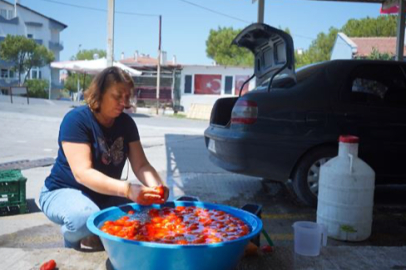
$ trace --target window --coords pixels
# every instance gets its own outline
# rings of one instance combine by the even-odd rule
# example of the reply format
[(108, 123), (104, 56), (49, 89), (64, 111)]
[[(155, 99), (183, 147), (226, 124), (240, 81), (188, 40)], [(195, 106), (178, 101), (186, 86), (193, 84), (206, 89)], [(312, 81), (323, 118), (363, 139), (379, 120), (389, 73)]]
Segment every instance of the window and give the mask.
[(184, 93), (192, 93), (192, 76), (190, 75), (185, 75), (185, 82), (184, 89)]
[(42, 73), (40, 69), (38, 72), (38, 79), (42, 79)]
[(11, 70), (10, 69), (9, 74), (10, 78), (15, 78), (15, 72)]
[(27, 38), (33, 39), (33, 37), (34, 39), (33, 34), (27, 34)]
[(8, 14), (6, 9), (0, 9), (0, 16), (1, 16), (6, 19), (7, 19)]
[(227, 94), (232, 94), (232, 89), (233, 77), (231, 76), (226, 76), (225, 79), (225, 88), (224, 93)]
[(4, 18), (9, 20), (10, 19), (14, 18), (14, 10), (6, 9), (0, 9), (0, 16), (2, 16)]
[(353, 73), (351, 77), (351, 84), (349, 100), (355, 103), (363, 103), (371, 105), (384, 106), (391, 106), (398, 103), (406, 104), (406, 83), (405, 78), (401, 69), (398, 65), (384, 65), (376, 64), (374, 65), (364, 65), (357, 68)]
[(8, 10), (8, 19), (10, 19), (14, 18), (14, 11), (12, 10)]
[(37, 71), (38, 70), (34, 70), (33, 69), (31, 78), (33, 79), (37, 79), (38, 78)]
[(1, 69), (0, 77), (3, 78), (8, 78), (8, 69)]

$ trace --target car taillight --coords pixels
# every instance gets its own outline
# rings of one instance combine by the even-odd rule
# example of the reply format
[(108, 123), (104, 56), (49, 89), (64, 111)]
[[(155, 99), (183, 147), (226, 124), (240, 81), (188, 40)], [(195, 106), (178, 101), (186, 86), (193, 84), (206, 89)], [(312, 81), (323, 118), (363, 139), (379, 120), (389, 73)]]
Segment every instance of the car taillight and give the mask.
[(251, 124), (255, 123), (257, 119), (258, 111), (257, 103), (253, 101), (247, 100), (240, 100), (238, 101), (237, 101), (233, 108), (231, 116), (231, 123), (240, 124)]

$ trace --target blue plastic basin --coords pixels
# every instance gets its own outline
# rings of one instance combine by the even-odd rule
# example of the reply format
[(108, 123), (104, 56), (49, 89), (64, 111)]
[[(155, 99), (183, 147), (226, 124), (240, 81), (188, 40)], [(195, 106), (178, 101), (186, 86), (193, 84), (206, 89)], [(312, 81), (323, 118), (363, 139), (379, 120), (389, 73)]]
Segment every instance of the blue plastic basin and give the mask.
[[(108, 254), (111, 263), (114, 269), (119, 270), (132, 270), (136, 269), (149, 270), (156, 269), (181, 270), (185, 269), (192, 270), (220, 270), (235, 269), (240, 259), (249, 240), (259, 234), (262, 229), (262, 221), (256, 216), (248, 212), (232, 207), (204, 202), (176, 201), (174, 202), (168, 202), (162, 205), (143, 206), (135, 203), (128, 204), (116, 207), (112, 207), (98, 212), (89, 217), (87, 224), (90, 231), (99, 236)], [(177, 206), (194, 206), (209, 209), (221, 210), (241, 219), (250, 227), (250, 233), (238, 239), (221, 243), (194, 245), (184, 245), (143, 242), (123, 239), (103, 232), (99, 229), (106, 220), (116, 220), (125, 215), (129, 210), (140, 211), (151, 208), (174, 207)]]

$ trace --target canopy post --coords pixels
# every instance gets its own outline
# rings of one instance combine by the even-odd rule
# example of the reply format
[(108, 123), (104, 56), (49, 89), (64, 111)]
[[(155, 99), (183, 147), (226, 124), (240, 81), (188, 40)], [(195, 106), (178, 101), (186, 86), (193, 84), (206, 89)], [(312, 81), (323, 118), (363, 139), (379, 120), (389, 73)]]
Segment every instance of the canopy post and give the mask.
[(404, 59), (404, 47), (405, 27), (405, 3), (403, 0), (399, 0), (399, 6), (397, 24), (397, 34), (396, 55), (396, 60), (401, 61), (405, 60)]

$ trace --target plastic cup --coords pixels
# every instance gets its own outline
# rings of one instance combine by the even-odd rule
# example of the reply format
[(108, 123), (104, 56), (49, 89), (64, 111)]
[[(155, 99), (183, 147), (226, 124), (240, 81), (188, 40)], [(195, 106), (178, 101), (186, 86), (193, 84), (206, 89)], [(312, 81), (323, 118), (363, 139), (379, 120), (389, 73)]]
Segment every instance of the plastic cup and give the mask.
[(293, 224), (294, 232), (294, 249), (295, 253), (305, 256), (317, 256), (320, 254), (321, 246), (327, 246), (327, 229), (325, 225), (307, 221), (298, 221)]

